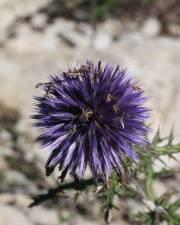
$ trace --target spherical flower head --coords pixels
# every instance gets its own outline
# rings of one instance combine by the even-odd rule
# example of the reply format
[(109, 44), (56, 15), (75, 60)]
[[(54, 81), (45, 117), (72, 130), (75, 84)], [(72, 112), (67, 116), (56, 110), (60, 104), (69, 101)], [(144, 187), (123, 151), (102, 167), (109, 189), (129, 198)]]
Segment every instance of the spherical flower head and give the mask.
[(55, 76), (50, 76), (50, 81), (40, 85), (44, 91), (43, 95), (36, 97), (36, 113), (33, 117), (36, 121), (36, 126), (40, 128), (42, 134), (37, 138), (43, 147), (49, 146), (51, 153), (46, 164), (46, 174), (50, 175), (57, 166), (61, 172), (60, 179), (63, 180), (68, 172), (73, 178), (83, 178), (88, 165), (95, 180), (101, 179), (106, 181), (113, 171), (123, 177), (124, 172), (123, 163), (126, 158), (130, 158), (134, 161), (137, 161), (138, 157), (137, 153), (133, 149), (133, 145), (143, 145), (147, 142), (146, 138), (148, 130), (145, 121), (149, 115), (149, 110), (143, 105), (146, 98), (142, 89), (137, 86), (137, 82), (132, 79), (125, 70), (120, 70), (118, 66), (113, 66), (108, 64), (103, 68), (100, 61), (95, 64), (91, 61), (87, 61), (84, 65), (78, 66), (74, 66), (70, 69)]

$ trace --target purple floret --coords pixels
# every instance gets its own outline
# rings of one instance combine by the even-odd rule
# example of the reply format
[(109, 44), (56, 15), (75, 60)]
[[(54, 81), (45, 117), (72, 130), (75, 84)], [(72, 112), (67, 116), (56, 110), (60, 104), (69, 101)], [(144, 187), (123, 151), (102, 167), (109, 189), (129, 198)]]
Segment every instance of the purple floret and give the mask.
[(136, 82), (129, 77), (126, 71), (108, 64), (103, 68), (100, 61), (96, 64), (90, 61), (83, 65), (74, 67), (66, 72), (63, 72), (55, 76), (50, 76), (50, 82), (41, 85), (45, 94), (41, 96), (35, 97), (36, 101), (36, 113), (33, 117), (36, 121), (36, 125), (42, 132), (38, 139), (42, 147), (49, 146), (51, 153), (46, 164), (46, 174), (50, 175), (57, 165), (61, 173), (60, 179), (63, 180), (68, 172), (73, 178), (83, 178), (88, 165), (95, 180), (101, 179), (106, 181), (114, 169), (121, 177), (124, 173), (123, 162), (127, 156), (136, 162), (138, 158), (137, 154), (133, 149), (133, 145), (143, 145), (147, 143), (146, 135), (149, 130), (145, 124), (145, 120), (149, 117), (149, 110), (142, 105), (146, 99), (143, 90), (138, 87)]

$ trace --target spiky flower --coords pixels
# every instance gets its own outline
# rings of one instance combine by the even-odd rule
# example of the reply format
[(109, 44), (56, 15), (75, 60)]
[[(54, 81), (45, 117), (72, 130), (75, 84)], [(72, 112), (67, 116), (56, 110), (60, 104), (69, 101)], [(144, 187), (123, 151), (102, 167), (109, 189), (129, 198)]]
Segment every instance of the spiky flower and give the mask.
[(102, 179), (106, 181), (114, 169), (121, 177), (124, 173), (123, 162), (127, 156), (136, 161), (138, 158), (137, 153), (131, 148), (135, 145), (142, 145), (146, 143), (146, 134), (148, 130), (144, 123), (148, 116), (148, 109), (143, 106), (145, 99), (142, 89), (137, 86), (137, 82), (133, 81), (125, 70), (120, 70), (118, 66), (116, 67), (107, 64), (103, 69), (100, 61), (96, 64), (88, 60), (84, 65), (78, 66), (74, 66), (66, 72), (62, 72), (58, 75), (49, 77), (51, 81), (40, 85), (46, 94), (36, 97), (36, 114), (32, 117), (36, 120), (36, 126), (41, 128), (42, 133), (38, 139), (43, 147), (49, 146), (51, 153), (46, 164), (46, 174), (50, 175), (57, 165), (61, 173), (60, 179), (63, 180), (68, 172), (73, 178), (81, 178), (84, 176), (87, 166), (89, 166), (95, 179)]

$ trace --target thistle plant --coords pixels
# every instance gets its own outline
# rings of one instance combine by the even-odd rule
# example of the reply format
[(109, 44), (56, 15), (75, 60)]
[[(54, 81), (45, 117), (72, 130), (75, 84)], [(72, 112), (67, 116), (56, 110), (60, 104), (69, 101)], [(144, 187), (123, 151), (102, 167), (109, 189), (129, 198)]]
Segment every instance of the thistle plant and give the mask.
[[(151, 144), (147, 139), (147, 134), (150, 130), (146, 123), (150, 110), (143, 105), (147, 98), (142, 88), (140, 88), (138, 82), (133, 79), (126, 70), (122, 70), (117, 66), (113, 66), (108, 64), (103, 67), (100, 61), (94, 64), (92, 61), (88, 61), (80, 66), (76, 65), (66, 71), (54, 76), (50, 76), (50, 81), (42, 84), (37, 84), (43, 89), (43, 94), (35, 97), (36, 102), (35, 113), (32, 118), (36, 120), (35, 125), (39, 128), (41, 133), (37, 140), (39, 141), (42, 147), (48, 146), (51, 152), (45, 167), (47, 176), (51, 175), (57, 167), (60, 172), (59, 179), (62, 183), (68, 173), (74, 180), (68, 183), (60, 184), (54, 188), (49, 189), (47, 193), (34, 196), (31, 207), (40, 204), (45, 201), (57, 197), (58, 193), (74, 189), (77, 191), (75, 198), (77, 202), (79, 194), (87, 190), (87, 187), (92, 187), (95, 198), (102, 203), (102, 205), (106, 222), (110, 222), (111, 212), (114, 208), (118, 208), (114, 204), (114, 197), (121, 199), (137, 198), (144, 202), (150, 201), (154, 207), (145, 212), (141, 212), (136, 215), (128, 215), (126, 218), (134, 224), (159, 224), (163, 220), (167, 221), (170, 225), (177, 224), (179, 219), (176, 213), (179, 206), (179, 201), (175, 202), (176, 208), (166, 199), (158, 199), (153, 190), (153, 182), (160, 177), (160, 173), (156, 174), (153, 168), (153, 164), (155, 160), (162, 160), (161, 155), (168, 155), (171, 157), (180, 150), (180, 145), (172, 145), (173, 136), (172, 131), (168, 139), (168, 144), (160, 147), (161, 139), (158, 131)], [(88, 168), (91, 172), (92, 177), (87, 179), (85, 175)], [(138, 178), (140, 174), (144, 174), (145, 179)]]
[(137, 162), (138, 156), (131, 146), (135, 145), (142, 145), (146, 144), (146, 133), (148, 129), (145, 125), (145, 120), (148, 116), (148, 109), (142, 106), (146, 98), (145, 98), (142, 90), (138, 88), (136, 83), (129, 77), (127, 72), (120, 69), (107, 64), (103, 69), (100, 62), (95, 64), (89, 60), (87, 63), (81, 66), (77, 66), (56, 76), (51, 76), (48, 84), (42, 85), (46, 95), (36, 97), (37, 103), (37, 113), (33, 118), (37, 120), (36, 125), (41, 128), (42, 133), (38, 139), (42, 146), (49, 146), (52, 152), (46, 164), (46, 174), (49, 176), (57, 165), (62, 172), (59, 179), (63, 180), (68, 172), (72, 177), (82, 179), (88, 164), (96, 181), (101, 179), (107, 181), (113, 170), (122, 178), (124, 177), (123, 161), (128, 157)]

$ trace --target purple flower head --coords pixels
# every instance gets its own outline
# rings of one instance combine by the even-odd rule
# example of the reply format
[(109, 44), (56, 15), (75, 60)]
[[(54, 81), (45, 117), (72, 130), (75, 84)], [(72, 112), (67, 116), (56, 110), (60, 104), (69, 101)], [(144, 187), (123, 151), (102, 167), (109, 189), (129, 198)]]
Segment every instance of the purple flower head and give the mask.
[(43, 147), (49, 146), (51, 153), (46, 164), (46, 174), (50, 175), (57, 165), (61, 174), (60, 179), (63, 180), (68, 172), (73, 178), (83, 178), (88, 165), (95, 180), (100, 179), (106, 181), (114, 169), (121, 177), (124, 173), (123, 166), (123, 160), (128, 157), (135, 161), (138, 159), (137, 153), (133, 150), (132, 146), (137, 145), (142, 145), (146, 143), (146, 134), (148, 130), (144, 123), (148, 117), (149, 111), (143, 104), (146, 99), (142, 90), (137, 86), (137, 82), (133, 81), (125, 70), (121, 70), (117, 67), (108, 64), (103, 68), (100, 61), (96, 64), (88, 60), (84, 65), (71, 67), (67, 72), (63, 72), (56, 76), (50, 76), (50, 82), (42, 84), (41, 86), (45, 94), (41, 96), (35, 97), (36, 101), (36, 113), (33, 117), (36, 121), (36, 126), (40, 128), (42, 133), (37, 139)]

